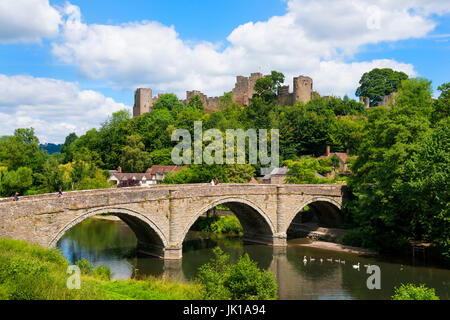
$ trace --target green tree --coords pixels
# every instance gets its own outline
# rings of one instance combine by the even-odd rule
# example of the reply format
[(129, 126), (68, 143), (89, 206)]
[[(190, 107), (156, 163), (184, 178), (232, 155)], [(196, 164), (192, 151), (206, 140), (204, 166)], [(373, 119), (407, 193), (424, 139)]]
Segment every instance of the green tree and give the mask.
[(228, 109), (235, 110), (239, 110), (240, 107), (239, 106), (233, 99), (232, 94), (228, 92), (225, 92), (221, 98), (220, 96), (218, 107), (219, 105), (219, 109), (223, 111)]
[(270, 75), (267, 75), (257, 80), (255, 84), (254, 89), (257, 95), (261, 97), (265, 102), (271, 102), (275, 100), (281, 86), (284, 82), (285, 77), (284, 74), (276, 71), (272, 71)]
[[(443, 222), (449, 217), (443, 203), (448, 203), (448, 186), (447, 181), (449, 171), (444, 167), (449, 164), (442, 159), (442, 154), (448, 150), (448, 141), (437, 147), (430, 124), (432, 109), (430, 82), (422, 79), (410, 79), (403, 82), (395, 103), (391, 108), (377, 107), (369, 113), (369, 119), (364, 130), (357, 158), (352, 167), (353, 174), (349, 181), (350, 187), (357, 198), (350, 212), (361, 231), (360, 245), (386, 251), (396, 251), (406, 247), (409, 241), (415, 239), (427, 239), (436, 240), (426, 235), (436, 234), (425, 230), (427, 225), (437, 231), (442, 225), (436, 225), (437, 220)], [(436, 133), (439, 137), (448, 136), (448, 131)], [(427, 189), (431, 192), (430, 197), (424, 193)], [(448, 232), (443, 235), (448, 243)], [(427, 180), (426, 174), (431, 175), (431, 180)], [(427, 143), (432, 150), (424, 148)], [(424, 209), (431, 205), (434, 209)], [(422, 220), (427, 216), (427, 224)]]
[(439, 97), (435, 102), (434, 100), (434, 109), (432, 118), (432, 122), (435, 123), (439, 122), (442, 119), (446, 118), (450, 116), (450, 82), (447, 83), (445, 83), (438, 87), (438, 90), (442, 92), (441, 93)]
[(127, 137), (127, 145), (123, 147), (122, 152), (121, 162), (121, 166), (125, 172), (144, 172), (147, 168), (151, 166), (151, 158), (148, 152), (144, 151), (145, 147), (139, 135), (132, 135)]
[(357, 89), (355, 95), (358, 96), (368, 97), (370, 100), (370, 105), (373, 106), (377, 105), (378, 102), (382, 101), (383, 97), (388, 95), (393, 92), (395, 92), (399, 89), (402, 80), (408, 79), (408, 77), (405, 73), (387, 68), (381, 69), (376, 68), (371, 71), (364, 73), (359, 83), (360, 85)]
[(70, 133), (65, 139), (65, 141), (61, 148), (61, 152), (64, 156), (64, 160), (67, 164), (67, 162), (71, 162), (73, 159), (73, 152), (71, 147), (74, 142), (78, 139), (77, 135), (74, 133)]
[(287, 160), (285, 163), (289, 169), (287, 173), (286, 181), (289, 183), (298, 184), (306, 184), (329, 183), (330, 179), (321, 178), (316, 175), (318, 173), (323, 175), (332, 171), (331, 165), (333, 165), (329, 159), (325, 159), (325, 161), (320, 161), (317, 159), (309, 157), (303, 157), (297, 161)]
[(251, 179), (251, 178), (255, 176), (255, 171), (254, 167), (249, 164), (236, 164), (232, 165), (227, 165), (225, 171), (227, 183), (248, 183)]
[(328, 110), (320, 113), (314, 111), (310, 111), (307, 106), (300, 103), (294, 106), (284, 108), (280, 115), (280, 151), (284, 159), (294, 159), (298, 156), (303, 155), (310, 155), (319, 156), (324, 153), (324, 146), (330, 145), (330, 141), (329, 134), (331, 125), (335, 119), (333, 112)]
[(46, 152), (39, 149), (39, 140), (34, 134), (34, 129), (32, 128), (26, 129), (16, 129), (14, 135), (6, 137), (0, 142), (0, 165), (8, 167), (9, 170), (15, 170), (21, 167), (29, 167), (37, 171), (41, 169), (45, 161), (46, 156)]
[(348, 148), (351, 152), (355, 152), (358, 150), (362, 136), (363, 129), (366, 121), (364, 118), (359, 118), (344, 117), (333, 120), (329, 129), (328, 136), (331, 143), (331, 148), (336, 152), (345, 152)]
[(157, 165), (172, 165), (171, 155), (172, 149), (170, 148), (165, 148), (167, 149), (156, 150), (150, 153), (151, 161), (152, 164)]
[(413, 211), (415, 216), (413, 228), (416, 231), (413, 237), (423, 240), (435, 243), (440, 250), (444, 258), (450, 262), (450, 156), (450, 118), (448, 117), (438, 123), (435, 129), (431, 131), (419, 145), (417, 152), (405, 165), (405, 170), (409, 171), (410, 175), (404, 187), (406, 196), (403, 202), (413, 202), (415, 211)]
[(32, 170), (27, 167), (21, 167), (16, 170), (4, 171), (1, 178), (0, 189), (2, 196), (12, 196), (17, 192), (22, 195), (31, 186), (33, 182), (32, 175)]
[(187, 107), (199, 109), (199, 110), (204, 111), (204, 106), (203, 102), (200, 97), (201, 96), (195, 95), (190, 99), (190, 100), (188, 104), (187, 103)]
[(159, 99), (154, 103), (153, 108), (154, 110), (161, 109), (167, 109), (171, 111), (174, 111), (179, 112), (183, 110), (184, 106), (182, 102), (180, 102), (175, 94), (164, 94), (159, 97)]

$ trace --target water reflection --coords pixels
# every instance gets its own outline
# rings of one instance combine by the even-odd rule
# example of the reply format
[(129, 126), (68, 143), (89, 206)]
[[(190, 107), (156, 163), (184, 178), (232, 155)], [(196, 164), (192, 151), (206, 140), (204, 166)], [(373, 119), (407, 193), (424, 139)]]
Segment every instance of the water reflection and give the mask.
[[(262, 268), (268, 269), (274, 273), (277, 279), (279, 299), (390, 299), (393, 293), (393, 287), (408, 282), (423, 283), (436, 289), (436, 294), (442, 299), (450, 299), (450, 270), (428, 266), (414, 266), (404, 261), (394, 261), (377, 257), (364, 257), (351, 254), (297, 246), (293, 240), (287, 248), (274, 248), (269, 246), (244, 244), (241, 238), (231, 237), (223, 237), (197, 232), (189, 232), (183, 246), (183, 259), (178, 261), (164, 261), (153, 257), (136, 255), (135, 251), (137, 242), (133, 233), (123, 222), (88, 219), (73, 228), (65, 234), (58, 244), (66, 258), (72, 262), (85, 258), (96, 265), (108, 265), (114, 274), (114, 278), (144, 277), (148, 275), (168, 277), (183, 281), (187, 281), (194, 278), (199, 266), (209, 261), (212, 256), (212, 249), (217, 245), (231, 256), (232, 261), (236, 261), (241, 254), (246, 253)], [(381, 267), (381, 290), (367, 290), (366, 282), (369, 275), (363, 266), (369, 264), (375, 264)], [(358, 262), (361, 266), (359, 271), (351, 267)], [(303, 263), (303, 256), (308, 257), (308, 263)], [(345, 260), (345, 264), (334, 262), (338, 260)], [(309, 257), (315, 257), (315, 261), (309, 261)], [(331, 258), (333, 262), (325, 260)]]

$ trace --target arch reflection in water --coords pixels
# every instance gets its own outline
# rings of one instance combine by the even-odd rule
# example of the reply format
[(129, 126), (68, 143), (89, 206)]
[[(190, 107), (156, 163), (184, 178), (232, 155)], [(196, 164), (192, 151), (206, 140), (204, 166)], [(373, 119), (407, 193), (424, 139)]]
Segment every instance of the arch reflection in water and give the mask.
[[(183, 246), (183, 259), (166, 263), (160, 259), (137, 255), (135, 252), (137, 241), (133, 231), (120, 221), (111, 221), (88, 219), (67, 232), (58, 244), (66, 257), (73, 262), (85, 257), (96, 265), (108, 264), (117, 278), (142, 277), (149, 275), (169, 277), (184, 281), (194, 278), (199, 267), (212, 257), (212, 248), (218, 245), (236, 261), (239, 256), (245, 252), (263, 268), (271, 270), (277, 277), (279, 299), (390, 299), (393, 293), (393, 287), (408, 282), (423, 283), (436, 289), (436, 294), (442, 299), (450, 299), (450, 270), (429, 266), (412, 266), (410, 261), (395, 261), (378, 257), (362, 257), (356, 255), (295, 246), (293, 241), (286, 249), (260, 245), (246, 245), (241, 238), (217, 237), (200, 233), (190, 232)], [(362, 266), (366, 264), (375, 264), (380, 266), (382, 273), (382, 290), (368, 290), (366, 286), (367, 275), (363, 267), (359, 273), (351, 267), (359, 261)], [(303, 256), (316, 258), (315, 262), (302, 263)], [(333, 261), (339, 259), (347, 261), (344, 265)], [(328, 262), (325, 258), (331, 258), (333, 262)], [(324, 262), (320, 263), (322, 257)]]

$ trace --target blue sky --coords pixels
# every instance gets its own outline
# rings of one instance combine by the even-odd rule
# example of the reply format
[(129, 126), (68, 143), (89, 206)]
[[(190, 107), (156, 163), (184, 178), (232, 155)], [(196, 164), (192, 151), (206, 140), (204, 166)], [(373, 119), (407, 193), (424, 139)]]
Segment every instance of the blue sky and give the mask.
[(438, 85), (449, 81), (450, 67), (450, 5), (448, 1), (434, 0), (391, 1), (383, 0), (285, 0), (146, 1), (142, 0), (118, 1), (95, 0), (50, 1), (46, 0), (0, 0), (0, 116), (4, 125), (0, 129), (0, 135), (10, 134), (18, 127), (34, 127), (41, 142), (63, 142), (65, 136), (74, 130), (78, 135), (93, 127), (98, 127), (112, 112), (133, 106), (133, 90), (137, 87), (151, 87), (154, 93), (172, 92), (184, 99), (186, 90), (198, 89), (209, 95), (220, 95), (233, 87), (236, 75), (247, 75), (252, 72), (277, 70), (286, 74), (286, 84), (292, 85), (292, 77), (303, 74), (313, 77), (315, 88), (321, 95), (353, 96), (361, 75), (375, 67), (388, 67), (432, 80), (435, 91)]

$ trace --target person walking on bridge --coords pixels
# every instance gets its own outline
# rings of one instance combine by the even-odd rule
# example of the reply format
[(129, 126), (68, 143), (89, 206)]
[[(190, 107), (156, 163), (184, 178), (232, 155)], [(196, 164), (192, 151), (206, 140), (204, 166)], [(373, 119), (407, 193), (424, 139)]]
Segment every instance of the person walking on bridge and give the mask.
[(58, 195), (58, 197), (62, 197), (63, 195), (62, 188), (59, 188)]

